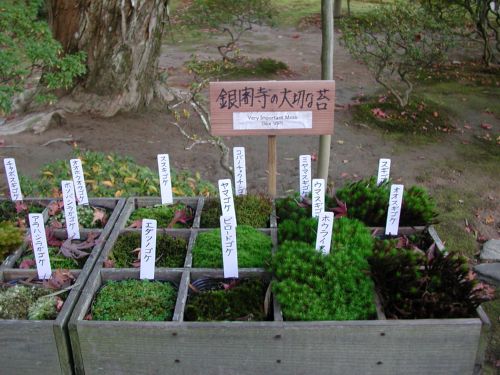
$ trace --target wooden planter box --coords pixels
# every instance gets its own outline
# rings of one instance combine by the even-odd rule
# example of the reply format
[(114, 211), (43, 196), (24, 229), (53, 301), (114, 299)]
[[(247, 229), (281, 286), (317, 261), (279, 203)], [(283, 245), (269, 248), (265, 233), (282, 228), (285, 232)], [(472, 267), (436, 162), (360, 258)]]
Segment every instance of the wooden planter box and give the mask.
[[(91, 198), (89, 203), (106, 205), (114, 209), (103, 229), (93, 229), (93, 233), (100, 232), (100, 239), (105, 241), (94, 246), (82, 270), (71, 270), (72, 274), (78, 277), (76, 283), (79, 285), (72, 289), (56, 319), (43, 321), (19, 320), (0, 320), (0, 340), (6, 344), (0, 352), (1, 373), (14, 375), (25, 374), (45, 374), (50, 375), (74, 373), (72, 353), (67, 328), (67, 324), (85, 284), (110, 234), (124, 204), (126, 199), (115, 199)], [(0, 282), (9, 281), (14, 279), (36, 275), (37, 270), (21, 270), (13, 267), (27, 246), (21, 248), (4, 263), (4, 267), (0, 271)], [(66, 229), (56, 230), (56, 235), (66, 238)], [(90, 231), (89, 229), (80, 229), (81, 237), (85, 239)]]
[[(129, 197), (127, 201), (117, 222), (116, 227), (120, 230), (125, 229), (128, 221), (132, 213), (137, 209), (143, 207), (148, 207), (161, 204), (161, 197)], [(196, 210), (192, 228), (199, 228), (201, 209), (203, 206), (203, 198), (189, 197), (174, 197), (174, 204), (180, 201), (190, 206)]]
[[(468, 319), (386, 320), (384, 314), (379, 311), (377, 319), (369, 321), (354, 321), (288, 322), (283, 320), (279, 302), (273, 297), (273, 321), (257, 322), (221, 322), (205, 323), (184, 321), (184, 312), (190, 282), (205, 277), (223, 277), (223, 270), (190, 268), (176, 269), (157, 269), (155, 277), (179, 283), (179, 294), (172, 322), (101, 322), (84, 320), (96, 291), (108, 280), (139, 277), (139, 269), (104, 269), (97, 266), (91, 276), (69, 322), (76, 374), (254, 374), (258, 373), (287, 374), (416, 374), (474, 374), (481, 367), (490, 322), (480, 307), (477, 312), (477, 317)], [(263, 277), (269, 280), (270, 276), (264, 269), (240, 269), (240, 277)], [(276, 240), (276, 229), (271, 234)]]

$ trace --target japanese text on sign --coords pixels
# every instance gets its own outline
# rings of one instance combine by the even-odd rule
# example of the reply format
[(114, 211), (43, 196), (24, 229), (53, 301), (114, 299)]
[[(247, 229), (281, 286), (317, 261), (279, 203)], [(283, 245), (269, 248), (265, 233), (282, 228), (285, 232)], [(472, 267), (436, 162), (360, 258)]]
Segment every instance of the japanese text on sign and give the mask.
[(169, 154), (159, 154), (157, 157), (160, 183), (161, 197), (162, 204), (173, 203), (172, 188), (172, 184), (170, 171)]
[(32, 241), (33, 251), (37, 269), (38, 277), (40, 279), (47, 279), (51, 278), (52, 273), (49, 256), (46, 238), (46, 231), (45, 233), (43, 214), (29, 214), (28, 216), (30, 227)]
[(323, 255), (329, 254), (330, 253), (333, 228), (334, 216), (334, 212), (322, 212), (319, 216), (317, 232), (316, 245), (316, 251), (322, 251)]
[(379, 162), (379, 166), (377, 180), (377, 186), (379, 186), (385, 181), (389, 181), (390, 174), (391, 160), (392, 159), (380, 159)]
[(220, 109), (225, 109), (230, 110), (234, 108), (238, 109), (242, 107), (254, 107), (260, 109), (265, 109), (270, 107), (271, 105), (276, 104), (278, 109), (285, 110), (296, 109), (313, 108), (317, 110), (326, 110), (330, 104), (333, 105), (332, 94), (329, 89), (324, 88), (313, 92), (309, 92), (305, 90), (291, 90), (285, 87), (280, 92), (271, 93), (264, 85), (257, 88), (244, 86), (238, 89), (232, 89), (228, 90), (221, 88), (219, 93), (215, 100), (218, 104)]
[(68, 238), (80, 239), (80, 235), (78, 219), (75, 198), (75, 193), (73, 181), (65, 180), (61, 181), (61, 185), (63, 197), (64, 209), (64, 213)]
[(325, 207), (325, 183), (324, 179), (313, 179), (312, 184), (312, 217), (318, 218), (321, 212), (323, 212)]
[(246, 195), (247, 191), (246, 171), (245, 148), (243, 147), (234, 147), (233, 150), (234, 167), (235, 179), (235, 194), (238, 196), (242, 195)]
[(71, 169), (76, 195), (77, 200), (79, 205), (88, 205), (89, 203), (86, 188), (84, 175), (83, 170), (82, 163), (80, 159), (71, 159), (70, 162)]
[(235, 225), (237, 224), (233, 194), (231, 180), (229, 179), (218, 180), (219, 194), (222, 213), (222, 216), (230, 216), (234, 217)]
[(300, 196), (305, 197), (311, 192), (311, 155), (300, 155), (299, 159), (300, 179)]
[(141, 238), (140, 275), (140, 279), (155, 279), (156, 244), (157, 226), (157, 220), (147, 219), (143, 219), (142, 222)]
[(238, 264), (237, 252), (236, 231), (236, 224), (234, 216), (221, 216), (220, 219), (221, 236), (223, 264), (224, 272), (224, 277), (227, 278), (232, 277), (237, 278), (239, 277)]
[(388, 235), (397, 235), (398, 231), (401, 211), (402, 206), (402, 202), (404, 190), (404, 185), (392, 185), (391, 188), (389, 202), (389, 207), (387, 215), (386, 229), (385, 234)]
[(16, 166), (14, 158), (5, 158), (4, 161), (4, 166), (7, 179), (12, 201), (21, 201), (23, 200)]

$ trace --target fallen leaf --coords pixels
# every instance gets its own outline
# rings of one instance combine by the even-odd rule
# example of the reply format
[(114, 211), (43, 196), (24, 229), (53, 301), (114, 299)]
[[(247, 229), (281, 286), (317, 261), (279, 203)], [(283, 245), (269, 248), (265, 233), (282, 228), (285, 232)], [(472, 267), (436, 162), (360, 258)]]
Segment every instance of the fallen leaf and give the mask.
[(395, 182), (402, 182), (403, 179), (401, 178), (397, 179), (396, 178)]
[(339, 140), (336, 142), (340, 145), (344, 144), (344, 141), (343, 140)]
[(23, 211), (28, 211), (28, 206), (20, 201), (16, 201), (15, 206), (16, 212), (19, 213)]
[(295, 35), (291, 35), (291, 38), (300, 38), (302, 37), (298, 34), (293, 34)]
[(126, 227), (127, 228), (142, 228), (142, 220), (136, 220), (132, 222), (130, 226)]
[(482, 123), (481, 126), (483, 128), (488, 130), (492, 128), (492, 127), (491, 125), (486, 123)]
[(494, 222), (494, 220), (492, 216), (488, 216), (486, 219), (486, 224), (493, 224)]
[(94, 220), (93, 218), (92, 223), (97, 222), (95, 221), (100, 221), (103, 226), (106, 224), (106, 216), (105, 212), (95, 207), (91, 207), (95, 210), (93, 214), (94, 216)]
[(462, 200), (458, 200), (459, 203), (464, 203), (464, 201)]
[(29, 259), (24, 259), (19, 265), (19, 269), (29, 269), (31, 265), (32, 266), (36, 264), (37, 263), (33, 260)]
[(433, 116), (437, 118), (439, 115), (438, 116), (438, 112), (435, 111), (434, 113), (433, 111)]
[(451, 182), (452, 184), (456, 184), (459, 182), (457, 180), (453, 180), (452, 178)]
[(350, 161), (346, 160), (343, 160), (343, 163), (348, 163)]
[(64, 302), (60, 297), (56, 296), (55, 297), (57, 301), (56, 309), (58, 313), (59, 312), (60, 312), (63, 306)]
[(472, 127), (467, 125), (463, 126), (467, 129), (471, 130), (472, 129), (474, 128)]
[(105, 268), (114, 268), (114, 262), (115, 264), (116, 260), (104, 260), (104, 262), (103, 263)]
[(465, 141), (464, 141), (461, 143), (465, 145), (469, 144), (469, 142)]
[(355, 178), (358, 178), (358, 175), (356, 174), (351, 175)]
[(385, 113), (379, 108), (375, 108), (371, 110), (377, 117), (381, 118), (385, 118), (387, 117), (386, 113)]
[(344, 178), (349, 176), (349, 174), (347, 173), (342, 173), (341, 177)]
[(488, 197), (489, 200), (493, 201), (494, 200), (494, 196), (493, 198), (490, 194)]
[(426, 159), (426, 157), (420, 156), (419, 159), (424, 160), (422, 159)]

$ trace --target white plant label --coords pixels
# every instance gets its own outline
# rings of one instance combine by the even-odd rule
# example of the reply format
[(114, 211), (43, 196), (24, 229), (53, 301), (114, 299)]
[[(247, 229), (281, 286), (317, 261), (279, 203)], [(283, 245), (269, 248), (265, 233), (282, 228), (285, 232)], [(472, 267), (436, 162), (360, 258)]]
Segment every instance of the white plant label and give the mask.
[(64, 209), (64, 213), (68, 238), (80, 239), (80, 235), (76, 204), (75, 197), (75, 193), (73, 181), (67, 180), (63, 180), (61, 183), (63, 197)]
[(233, 130), (264, 130), (301, 129), (312, 129), (312, 111), (291, 111), (287, 112), (233, 112)]
[(237, 224), (234, 201), (232, 187), (230, 179), (224, 179), (218, 181), (219, 194), (222, 212), (222, 216), (230, 216), (234, 217), (235, 226)]
[(157, 220), (147, 219), (143, 219), (142, 222), (141, 243), (140, 270), (140, 279), (154, 279), (155, 277), (156, 246), (157, 224)]
[(43, 215), (41, 214), (29, 214), (28, 216), (30, 227), (32, 241), (33, 251), (37, 269), (38, 277), (40, 279), (50, 279), (52, 274), (45, 231)]
[(324, 179), (312, 179), (312, 217), (318, 218), (321, 212), (324, 212), (325, 204), (325, 183)]
[(311, 192), (311, 155), (300, 155), (299, 159), (300, 181), (300, 196), (305, 197)]
[(21, 201), (23, 200), (16, 166), (14, 158), (5, 158), (4, 161), (4, 166), (12, 201)]
[(322, 251), (323, 255), (326, 255), (330, 253), (331, 246), (331, 242), (333, 230), (334, 214), (333, 212), (322, 212), (319, 216), (316, 244), (316, 251)]
[(386, 229), (385, 234), (388, 235), (397, 235), (398, 233), (399, 224), (402, 205), (403, 194), (404, 190), (404, 185), (392, 185), (391, 188), (389, 202), (389, 207), (387, 215)]
[(238, 196), (247, 194), (246, 168), (245, 151), (245, 147), (234, 147), (233, 150), (234, 167), (235, 179), (235, 194)]
[(78, 205), (87, 205), (89, 204), (84, 175), (83, 170), (82, 163), (80, 159), (71, 159), (70, 162), (71, 170), (76, 194), (76, 198), (78, 202)]
[(161, 198), (162, 204), (168, 204), (173, 203), (172, 186), (170, 167), (169, 158), (169, 154), (158, 154), (157, 158), (158, 162), (159, 177), (160, 183)]
[(238, 265), (237, 251), (236, 230), (236, 224), (234, 216), (221, 216), (220, 219), (221, 239), (222, 245), (223, 267), (224, 271), (224, 278), (239, 278)]
[(380, 186), (385, 180), (389, 181), (390, 174), (391, 160), (392, 159), (380, 159), (379, 162), (378, 174), (377, 179), (377, 186)]

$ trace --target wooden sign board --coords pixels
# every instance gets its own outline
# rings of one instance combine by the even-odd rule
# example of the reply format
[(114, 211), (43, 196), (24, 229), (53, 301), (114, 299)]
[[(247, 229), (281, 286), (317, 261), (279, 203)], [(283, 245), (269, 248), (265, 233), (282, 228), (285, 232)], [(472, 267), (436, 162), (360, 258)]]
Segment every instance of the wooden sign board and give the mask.
[(278, 135), (324, 135), (333, 134), (334, 124), (335, 90), (335, 81), (325, 80), (315, 81), (286, 81), (210, 82), (210, 91), (211, 136)]

